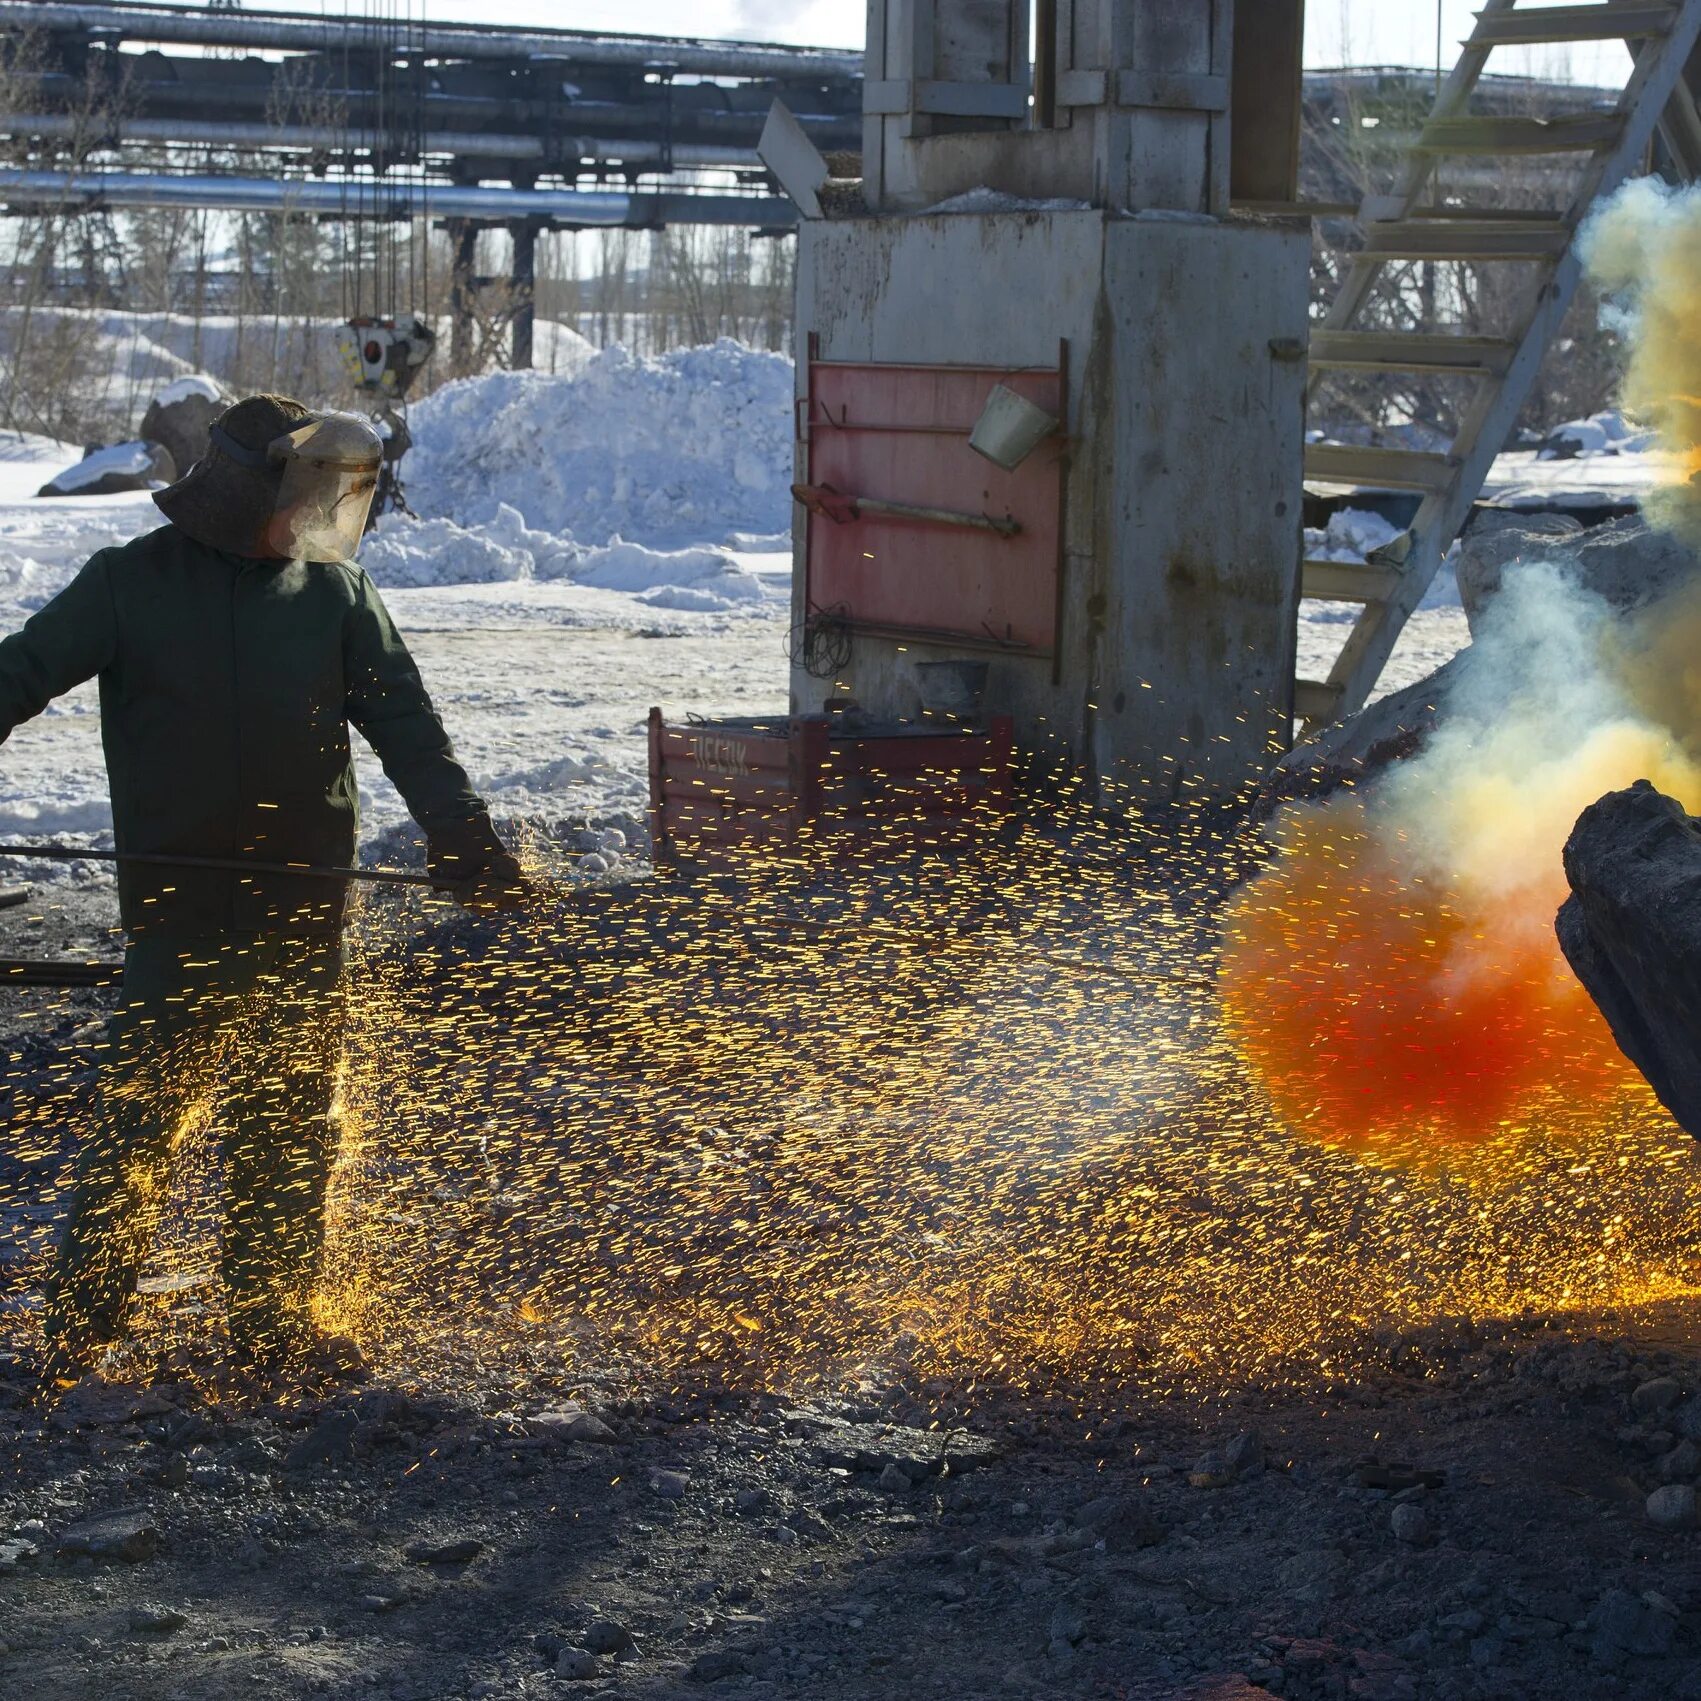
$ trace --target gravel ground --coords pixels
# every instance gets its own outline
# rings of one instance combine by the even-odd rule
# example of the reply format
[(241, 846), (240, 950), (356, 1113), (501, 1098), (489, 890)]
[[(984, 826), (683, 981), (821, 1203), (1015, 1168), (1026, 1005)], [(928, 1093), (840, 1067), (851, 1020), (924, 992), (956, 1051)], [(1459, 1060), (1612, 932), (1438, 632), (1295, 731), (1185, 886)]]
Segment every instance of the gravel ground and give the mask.
[[(243, 1394), (177, 1359), (124, 1366), (42, 1404), (16, 1354), (0, 1353), (0, 1690), (20, 1701), (225, 1701), (225, 1697), (654, 1698), (720, 1694), (756, 1701), (1012, 1696), (1209, 1701), (1266, 1693), (1295, 1698), (1701, 1697), (1701, 1553), (1692, 1488), (1701, 1465), (1701, 1371), (1694, 1306), (1668, 1305), (1627, 1316), (1448, 1319), (1381, 1339), (1350, 1380), (1188, 1399), (1025, 1399), (912, 1384), (877, 1367), (806, 1391), (655, 1385), (630, 1364), (565, 1372), (561, 1343), (540, 1330), (509, 1343), (486, 1387), (469, 1394), (393, 1363), (362, 1385)], [(92, 1023), (110, 994), (0, 993), (14, 1092), (53, 1069), (85, 1091)], [(0, 952), (110, 954), (110, 888), (61, 885), (0, 916)], [(38, 1252), (55, 1213), (28, 1205), (41, 1153), (0, 1146), (12, 1200), (7, 1267)], [(0, 1276), (6, 1306), (28, 1305), (23, 1265)]]

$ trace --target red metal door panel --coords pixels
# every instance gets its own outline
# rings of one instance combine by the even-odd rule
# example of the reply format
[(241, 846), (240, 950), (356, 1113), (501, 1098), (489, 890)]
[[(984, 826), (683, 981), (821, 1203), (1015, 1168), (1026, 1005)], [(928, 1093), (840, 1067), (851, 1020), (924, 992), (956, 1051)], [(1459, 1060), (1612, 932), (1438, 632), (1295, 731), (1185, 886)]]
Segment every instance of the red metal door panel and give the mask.
[(1065, 412), (1062, 368), (1013, 371), (814, 361), (810, 368), (808, 482), (853, 496), (1015, 520), (1022, 529), (1014, 536), (870, 514), (842, 522), (814, 513), (808, 521), (807, 594), (813, 609), (842, 609), (852, 624), (1050, 654), (1056, 639), (1064, 444), (1055, 438), (1042, 443), (1015, 472), (1005, 472), (968, 448), (969, 435), (993, 386), (1002, 383), (1058, 418)]

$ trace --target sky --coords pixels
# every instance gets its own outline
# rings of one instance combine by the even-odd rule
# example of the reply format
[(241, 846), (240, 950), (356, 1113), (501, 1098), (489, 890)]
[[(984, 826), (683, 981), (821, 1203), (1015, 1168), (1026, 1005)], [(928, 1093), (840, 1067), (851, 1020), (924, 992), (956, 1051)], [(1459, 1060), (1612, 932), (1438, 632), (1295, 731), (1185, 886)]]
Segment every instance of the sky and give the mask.
[[(339, 16), (352, 12), (439, 20), (595, 29), (667, 35), (689, 34), (785, 41), (837, 47), (861, 47), (867, 7), (859, 0), (477, 0), (370, 0), (354, 6), (331, 0), (245, 0), (245, 10), (300, 10)], [(1305, 63), (1318, 68), (1350, 64), (1434, 65), (1437, 53), (1437, 0), (1308, 0)], [(1499, 51), (1491, 62), (1491, 70), (1595, 82), (1622, 82), (1625, 55), (1622, 46), (1591, 44), (1566, 48)], [(1450, 63), (1482, 0), (1439, 0), (1443, 64)]]

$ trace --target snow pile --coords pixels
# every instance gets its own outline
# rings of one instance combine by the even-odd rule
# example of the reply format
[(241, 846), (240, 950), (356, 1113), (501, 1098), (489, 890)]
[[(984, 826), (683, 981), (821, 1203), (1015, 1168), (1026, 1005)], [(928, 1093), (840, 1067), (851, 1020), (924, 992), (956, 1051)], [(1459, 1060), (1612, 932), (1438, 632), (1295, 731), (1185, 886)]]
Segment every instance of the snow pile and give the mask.
[(726, 341), (643, 360), (620, 348), (605, 348), (568, 379), (535, 372), (498, 372), (448, 384), (414, 408), (410, 421), (415, 443), (406, 469), (410, 500), (426, 518), (449, 518), (464, 527), (488, 525), (505, 504), (520, 513), (527, 527), (598, 546), (623, 538), (658, 550), (726, 541), (733, 532), (778, 533), (791, 522), (793, 373), (789, 358)]
[(568, 536), (529, 528), (518, 510), (503, 502), (488, 523), (474, 530), (443, 518), (420, 521), (388, 518), (365, 544), (359, 560), (380, 587), (412, 589), (450, 585), (557, 580), (634, 595), (647, 606), (692, 612), (719, 612), (745, 605), (755, 609), (771, 599), (761, 580), (722, 549), (702, 546), (667, 552), (616, 537), (604, 546), (581, 546)]
[(78, 462), (54, 474), (49, 483), (53, 490), (66, 494), (82, 491), (109, 476), (149, 481), (160, 485), (163, 481), (150, 478), (155, 469), (155, 453), (146, 442), (130, 441), (92, 450)]
[(1544, 460), (1577, 458), (1600, 454), (1617, 455), (1642, 453), (1654, 447), (1656, 440), (1654, 432), (1631, 425), (1617, 409), (1601, 411), (1584, 419), (1567, 422), (1554, 428), (1543, 441), (1538, 457)]
[(223, 394), (215, 380), (202, 373), (192, 373), (176, 379), (164, 386), (153, 398), (154, 403), (163, 407), (196, 397), (216, 403), (223, 399)]
[[(1304, 529), (1304, 553), (1307, 560), (1360, 563), (1401, 535), (1402, 528), (1374, 511), (1347, 507), (1331, 514), (1325, 527)], [(1453, 567), (1454, 551), (1450, 552), (1418, 606), (1422, 609), (1459, 609), (1461, 600)], [(1302, 603), (1302, 623), (1328, 625), (1356, 622), (1362, 610), (1359, 604), (1308, 600)]]

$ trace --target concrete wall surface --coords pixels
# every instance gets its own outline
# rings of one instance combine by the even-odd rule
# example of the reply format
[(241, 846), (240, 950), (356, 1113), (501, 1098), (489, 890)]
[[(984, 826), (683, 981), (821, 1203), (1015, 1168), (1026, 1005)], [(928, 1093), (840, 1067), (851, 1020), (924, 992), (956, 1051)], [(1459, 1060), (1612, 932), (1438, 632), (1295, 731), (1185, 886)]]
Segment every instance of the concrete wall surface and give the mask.
[[(1085, 209), (812, 221), (801, 230), (798, 263), (798, 395), (806, 394), (809, 335), (823, 360), (998, 366), (1053, 366), (1066, 342), (1070, 459), (1064, 493), (1062, 613), (1056, 658), (991, 655), (985, 706), (1015, 715), (1019, 741), (1097, 773), (1172, 794), (1195, 780), (1226, 789), (1261, 770), (1284, 739), (1297, 609), (1308, 243), (1304, 230), (1191, 218), (1122, 217)], [(858, 635), (841, 676), (826, 682), (793, 667), (793, 711), (817, 712), (827, 695), (850, 696), (874, 715), (912, 718), (920, 712), (913, 663), (961, 654), (940, 643)], [(805, 619), (804, 527), (797, 509), (793, 620)], [(806, 445), (798, 443), (797, 477), (807, 476)]]

